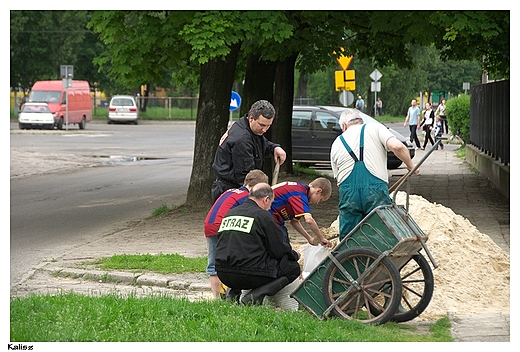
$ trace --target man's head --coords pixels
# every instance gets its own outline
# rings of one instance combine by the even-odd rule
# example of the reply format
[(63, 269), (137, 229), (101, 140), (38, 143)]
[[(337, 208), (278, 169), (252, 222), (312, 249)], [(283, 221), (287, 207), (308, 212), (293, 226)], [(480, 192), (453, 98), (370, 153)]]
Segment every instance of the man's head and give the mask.
[(258, 169), (256, 169), (249, 171), (249, 172), (245, 177), (244, 182), (244, 186), (248, 188), (248, 189), (252, 189), (252, 187), (259, 183), (267, 183), (268, 181), (268, 177), (263, 171)]
[(411, 102), (411, 104), (414, 108), (417, 104), (417, 103), (415, 99), (414, 98)]
[(248, 118), (251, 130), (255, 134), (260, 136), (267, 132), (273, 122), (274, 117), (276, 112), (272, 104), (265, 100), (259, 100), (252, 105), (248, 113)]
[(332, 188), (331, 182), (327, 179), (323, 177), (317, 178), (309, 184), (310, 187), (308, 196), (309, 204), (318, 204), (319, 202), (328, 200), (331, 196)]
[(249, 194), (249, 198), (254, 200), (258, 205), (261, 209), (268, 210), (272, 207), (271, 206), (274, 199), (274, 193), (270, 185), (266, 183), (258, 183), (257, 185), (253, 186)]
[(343, 131), (344, 131), (351, 125), (359, 124), (363, 124), (363, 118), (359, 110), (355, 109), (345, 109), (340, 116), (339, 121), (340, 126), (341, 126)]

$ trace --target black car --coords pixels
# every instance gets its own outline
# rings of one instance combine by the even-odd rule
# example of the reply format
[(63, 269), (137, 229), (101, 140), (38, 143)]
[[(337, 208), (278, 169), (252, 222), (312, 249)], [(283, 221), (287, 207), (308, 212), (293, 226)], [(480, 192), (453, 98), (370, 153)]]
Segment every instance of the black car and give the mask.
[[(330, 163), (330, 149), (332, 144), (338, 135), (342, 132), (339, 123), (339, 118), (343, 110), (348, 108), (337, 106), (293, 106), (292, 125), (292, 161), (306, 165), (310, 165), (318, 163)], [(415, 154), (415, 147), (402, 135), (393, 129), (389, 128), (396, 138), (406, 145), (410, 153), (412, 159)], [(388, 152), (387, 163), (387, 169), (398, 169), (402, 163), (401, 160), (397, 158), (393, 152)], [(362, 112), (361, 114), (365, 123), (380, 123), (380, 122)]]

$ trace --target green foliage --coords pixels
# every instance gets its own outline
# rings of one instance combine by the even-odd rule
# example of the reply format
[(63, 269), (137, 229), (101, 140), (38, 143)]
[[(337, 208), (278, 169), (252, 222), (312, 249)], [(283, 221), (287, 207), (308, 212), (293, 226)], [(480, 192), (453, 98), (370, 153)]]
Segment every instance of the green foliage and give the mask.
[(97, 81), (98, 77), (92, 63), (92, 58), (100, 54), (102, 47), (91, 32), (87, 31), (85, 26), (90, 17), (90, 11), (27, 11), (11, 10), (10, 15), (10, 71), (11, 75), (10, 82), (10, 87), (20, 87), (28, 91), (35, 81), (47, 79), (60, 79), (60, 65), (74, 65), (74, 78), (93, 82)]
[(457, 97), (447, 100), (446, 105), (446, 114), (449, 126), (449, 128), (452, 133), (458, 135), (466, 144), (469, 140), (470, 134), (470, 96), (466, 94), (463, 94)]
[(138, 254), (130, 255), (126, 254), (120, 255), (116, 255), (106, 258), (102, 258), (92, 262), (90, 264), (100, 265), (103, 270), (113, 269), (118, 270), (128, 270), (132, 271), (136, 270), (143, 271), (152, 271), (160, 273), (177, 273), (200, 272), (205, 272), (207, 261), (207, 257), (193, 258), (187, 258), (178, 254), (161, 254), (156, 255), (148, 254)]
[(10, 341), (15, 342), (238, 342), (447, 342), (454, 341), (449, 334), (449, 326), (438, 326), (444, 333), (413, 334), (406, 324), (389, 323), (381, 326), (372, 326), (363, 324), (357, 321), (338, 319), (318, 320), (306, 311), (281, 311), (265, 307), (251, 306), (245, 307), (221, 300), (197, 301), (191, 302), (186, 299), (178, 299), (159, 294), (141, 298), (136, 295), (121, 296), (116, 294), (97, 296), (90, 296), (71, 293), (59, 293), (55, 295), (31, 295), (27, 297), (16, 297), (10, 299)]
[(156, 217), (163, 214), (168, 212), (170, 210), (166, 204), (162, 204), (161, 206), (156, 209), (152, 212), (152, 217)]
[[(481, 70), (478, 61), (450, 61), (444, 62), (440, 60), (441, 52), (431, 45), (425, 47), (419, 46), (411, 47), (411, 52), (413, 63), (413, 68), (400, 68), (395, 65), (377, 69), (382, 73), (381, 84), (381, 91), (376, 95), (383, 100), (383, 110), (384, 114), (404, 117), (412, 99), (419, 97), (421, 92), (430, 94), (435, 91), (443, 92), (443, 96), (454, 95), (463, 92), (462, 82), (468, 82), (472, 85), (480, 84)], [(334, 90), (334, 72), (340, 67), (334, 62), (333, 66), (323, 71), (307, 75), (305, 80), (299, 82), (307, 84), (306, 88), (299, 87), (294, 91), (307, 91), (307, 96), (317, 104), (328, 105), (339, 105), (339, 93)], [(353, 95), (361, 94), (368, 108), (366, 112), (373, 116), (374, 94), (371, 90), (371, 80), (370, 75), (375, 68), (371, 61), (354, 58), (349, 69), (355, 70), (356, 80), (356, 90)]]

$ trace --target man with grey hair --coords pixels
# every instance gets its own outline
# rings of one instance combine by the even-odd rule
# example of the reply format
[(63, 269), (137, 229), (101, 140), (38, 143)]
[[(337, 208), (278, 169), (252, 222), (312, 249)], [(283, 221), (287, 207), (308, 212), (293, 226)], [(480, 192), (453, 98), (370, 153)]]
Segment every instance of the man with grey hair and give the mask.
[(230, 210), (222, 221), (219, 230), (215, 261), (218, 278), (228, 287), (227, 298), (234, 300), (238, 300), (242, 289), (252, 289), (240, 299), (243, 304), (251, 303), (261, 305), (266, 295), (272, 296), (291, 282), (297, 279), (300, 275), (299, 256), (288, 243), (284, 242), (282, 233), (276, 224), (269, 210), (273, 201), (274, 195), (272, 188), (266, 183), (259, 183), (252, 188), (246, 201), (240, 205)]
[(214, 159), (212, 167), (217, 179), (213, 183), (211, 191), (212, 197), (214, 202), (225, 190), (232, 188), (237, 188), (241, 186), (247, 173), (254, 169), (262, 169), (265, 159), (270, 155), (274, 155), (274, 161), (283, 164), (286, 158), (286, 153), (280, 144), (274, 143), (268, 140), (264, 135), (272, 124), (276, 113), (273, 105), (266, 100), (259, 100), (252, 105), (247, 115), (243, 116), (228, 129), (221, 138)]
[[(400, 141), (383, 125), (379, 123), (370, 123), (364, 124), (362, 116), (358, 110), (346, 108), (342, 113), (339, 120), (343, 132), (333, 143), (331, 149), (331, 164), (334, 176), (337, 181), (339, 197), (339, 237), (341, 241), (371, 210), (378, 206), (391, 204), (388, 188), (387, 153), (390, 149), (405, 164), (408, 170), (412, 170), (415, 166), (411, 159), (407, 147)], [(419, 173), (419, 168), (415, 173)]]

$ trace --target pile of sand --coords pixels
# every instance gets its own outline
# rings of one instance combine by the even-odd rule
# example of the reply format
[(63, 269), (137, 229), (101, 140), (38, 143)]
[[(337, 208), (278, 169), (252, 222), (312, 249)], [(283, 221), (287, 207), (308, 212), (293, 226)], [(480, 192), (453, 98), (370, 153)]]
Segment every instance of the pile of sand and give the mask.
[[(438, 204), (432, 203), (419, 196), (409, 195), (409, 213), (413, 219), (428, 237), (427, 246), (438, 267), (433, 269), (434, 279), (434, 291), (432, 299), (425, 311), (421, 314), (420, 318), (436, 318), (444, 316), (449, 312), (460, 314), (491, 312), (509, 312), (510, 306), (510, 256), (499, 247), (486, 235), (479, 232), (476, 227), (463, 217), (454, 213), (451, 209)], [(337, 220), (327, 229), (321, 229), (325, 237), (330, 237), (338, 234)], [(407, 195), (403, 192), (399, 192), (396, 198), (396, 204), (405, 204)], [(422, 254), (428, 259), (427, 254)]]

